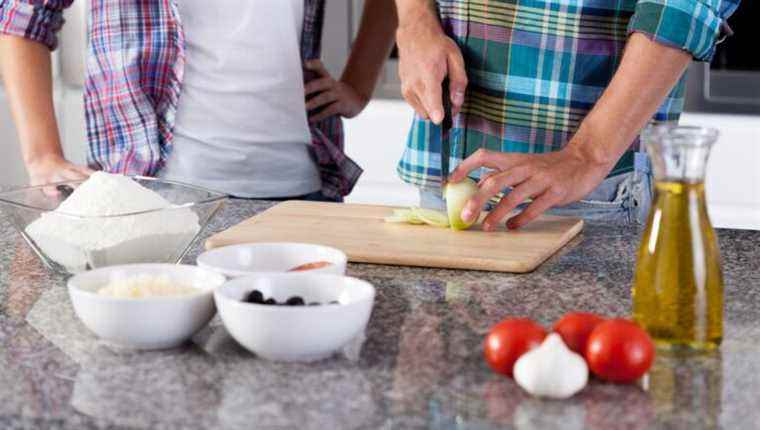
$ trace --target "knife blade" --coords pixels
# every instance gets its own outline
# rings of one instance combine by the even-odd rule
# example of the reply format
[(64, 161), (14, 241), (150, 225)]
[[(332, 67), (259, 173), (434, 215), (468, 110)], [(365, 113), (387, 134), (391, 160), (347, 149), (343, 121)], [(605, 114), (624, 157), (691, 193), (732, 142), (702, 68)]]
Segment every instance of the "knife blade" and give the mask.
[(449, 86), (449, 80), (447, 76), (443, 81), (442, 86), (442, 100), (444, 115), (440, 128), (440, 161), (441, 183), (441, 196), (444, 197), (444, 189), (449, 177), (450, 169), (449, 163), (451, 154), (450, 139), (450, 134), (453, 124), (452, 111)]

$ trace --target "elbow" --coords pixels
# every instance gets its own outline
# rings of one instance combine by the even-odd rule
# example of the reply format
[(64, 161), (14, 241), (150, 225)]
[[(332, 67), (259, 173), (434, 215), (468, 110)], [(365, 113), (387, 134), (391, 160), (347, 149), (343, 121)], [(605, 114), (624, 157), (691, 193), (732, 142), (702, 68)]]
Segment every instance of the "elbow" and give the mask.
[(628, 30), (629, 34), (635, 33), (641, 33), (645, 35), (651, 40), (667, 46), (673, 47), (686, 51), (697, 61), (710, 61), (715, 51), (715, 46), (721, 38), (721, 32), (727, 28), (725, 20), (733, 9), (715, 10), (704, 1), (700, 0), (683, 0), (690, 5), (686, 7), (682, 6), (677, 8), (668, 4), (668, 0), (638, 0), (635, 11), (629, 23)]

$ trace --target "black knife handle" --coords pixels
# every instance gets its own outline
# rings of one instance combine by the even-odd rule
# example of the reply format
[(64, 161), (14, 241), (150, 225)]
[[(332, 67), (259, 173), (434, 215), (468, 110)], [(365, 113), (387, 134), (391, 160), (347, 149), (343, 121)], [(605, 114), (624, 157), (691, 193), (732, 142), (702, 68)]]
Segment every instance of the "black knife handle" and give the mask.
[(442, 85), (442, 102), (444, 114), (443, 120), (441, 125), (444, 132), (445, 132), (451, 129), (453, 125), (452, 107), (451, 103), (450, 86), (449, 80), (448, 76), (443, 79)]

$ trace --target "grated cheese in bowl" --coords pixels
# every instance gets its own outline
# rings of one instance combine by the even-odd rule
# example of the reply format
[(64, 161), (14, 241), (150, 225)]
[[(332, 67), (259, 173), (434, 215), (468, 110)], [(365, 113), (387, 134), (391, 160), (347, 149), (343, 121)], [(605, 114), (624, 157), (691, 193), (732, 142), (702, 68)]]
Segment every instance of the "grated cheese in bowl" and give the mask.
[(164, 297), (182, 296), (197, 293), (202, 291), (196, 288), (172, 281), (169, 276), (163, 275), (139, 275), (130, 277), (112, 279), (106, 286), (99, 289), (97, 294), (115, 298), (130, 298), (134, 299)]

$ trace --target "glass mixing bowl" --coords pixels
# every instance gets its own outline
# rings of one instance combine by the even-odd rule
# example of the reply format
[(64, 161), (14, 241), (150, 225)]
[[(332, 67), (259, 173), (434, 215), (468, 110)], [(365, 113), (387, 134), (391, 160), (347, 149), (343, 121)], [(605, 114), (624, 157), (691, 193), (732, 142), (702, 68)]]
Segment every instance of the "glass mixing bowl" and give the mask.
[(122, 264), (141, 263), (179, 263), (211, 220), (222, 207), (226, 199), (226, 195), (186, 184), (154, 178), (135, 176), (131, 178), (144, 187), (157, 193), (170, 202), (172, 206), (160, 209), (106, 216), (84, 216), (56, 211), (59, 206), (83, 181), (71, 181), (48, 185), (13, 189), (0, 193), (0, 209), (46, 266), (57, 273), (72, 274), (96, 268)]

